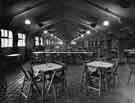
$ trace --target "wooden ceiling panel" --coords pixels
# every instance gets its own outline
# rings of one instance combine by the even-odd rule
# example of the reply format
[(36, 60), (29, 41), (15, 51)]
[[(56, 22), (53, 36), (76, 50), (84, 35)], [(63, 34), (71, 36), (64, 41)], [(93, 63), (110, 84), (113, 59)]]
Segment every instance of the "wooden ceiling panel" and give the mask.
[[(125, 28), (123, 27), (129, 26), (131, 27), (135, 25), (134, 23), (135, 19), (135, 15), (134, 10), (135, 12), (134, 4), (133, 4), (127, 8), (124, 8), (117, 2), (121, 0), (35, 0), (19, 0), (15, 2), (15, 0), (11, 1), (11, 0), (6, 0), (5, 2), (7, 1), (7, 6), (9, 5), (9, 9), (8, 7), (7, 10), (7, 15), (10, 15), (12, 19), (11, 20), (12, 23), (7, 23), (22, 30), (27, 31), (32, 33), (36, 32), (37, 33), (41, 33), (45, 29), (50, 29), (48, 30), (54, 29), (51, 32), (57, 33), (57, 36), (68, 41), (70, 41), (76, 37), (76, 33), (80, 30), (92, 30), (93, 34), (97, 34), (102, 31), (107, 32), (112, 32), (116, 33), (119, 32), (120, 28)], [(32, 22), (32, 24), (28, 26), (30, 27), (24, 25), (24, 22), (25, 18), (29, 18)], [(101, 23), (105, 20), (109, 20), (110, 22), (110, 26), (108, 27), (104, 27)], [(92, 24), (96, 25), (92, 27), (91, 24)], [(54, 20), (58, 21), (59, 22), (55, 22)], [(9, 4), (13, 4), (11, 5), (10, 6)], [(95, 33), (93, 32), (96, 31)]]

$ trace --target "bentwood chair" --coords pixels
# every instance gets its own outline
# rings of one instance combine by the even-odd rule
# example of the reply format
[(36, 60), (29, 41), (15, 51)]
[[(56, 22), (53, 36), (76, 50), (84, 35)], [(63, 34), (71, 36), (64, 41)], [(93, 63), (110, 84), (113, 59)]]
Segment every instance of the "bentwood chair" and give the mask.
[(117, 82), (120, 82), (119, 74), (118, 69), (119, 71), (119, 59), (116, 59), (112, 62), (114, 63), (114, 67), (108, 71), (107, 72), (107, 82), (106, 85), (107, 83), (107, 88), (115, 87)]
[(38, 85), (39, 81), (39, 77), (38, 76), (34, 76), (34, 72), (32, 68), (32, 66), (30, 62), (28, 62), (24, 64), (21, 66), (21, 69), (24, 74), (24, 78), (20, 93), (20, 102), (24, 101), (22, 99), (22, 95), (24, 97), (26, 101), (29, 101), (31, 96), (32, 96), (33, 91), (34, 89), (37, 93), (38, 92), (39, 95), (41, 95), (40, 89), (39, 89)]
[(86, 85), (86, 78), (87, 68), (86, 63), (91, 62), (91, 60), (85, 60), (83, 63), (84, 69), (81, 74), (81, 92), (83, 90)]
[(87, 67), (84, 63), (84, 70), (82, 71), (81, 78), (81, 86), (80, 91), (83, 92), (81, 91), (87, 87), (85, 87), (86, 85), (86, 77)]
[[(67, 68), (66, 64), (65, 64), (61, 62), (55, 62), (58, 64), (62, 65), (63, 67), (61, 70), (57, 71), (54, 77), (54, 79), (52, 83), (53, 84), (56, 91), (56, 96), (60, 96), (61, 93), (65, 93), (63, 94), (67, 96), (67, 85), (66, 72)], [(61, 90), (61, 92), (57, 92), (60, 91)]]
[(133, 58), (128, 58), (127, 65), (128, 63), (129, 70), (128, 83), (127, 81), (128, 85), (130, 81), (132, 76), (133, 76), (134, 73), (135, 75), (135, 59)]

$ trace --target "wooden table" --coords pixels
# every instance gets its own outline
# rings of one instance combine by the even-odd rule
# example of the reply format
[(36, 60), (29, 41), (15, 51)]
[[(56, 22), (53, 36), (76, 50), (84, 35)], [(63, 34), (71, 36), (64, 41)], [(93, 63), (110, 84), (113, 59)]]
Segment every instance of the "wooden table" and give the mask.
[[(45, 64), (41, 64), (35, 65), (33, 66), (34, 74), (37, 75), (38, 75), (39, 72), (43, 72), (43, 86), (42, 90), (43, 88), (42, 93), (42, 103), (45, 103), (45, 95), (46, 97), (45, 93), (46, 94), (45, 90), (49, 91), (50, 88), (52, 84), (52, 82), (57, 71), (61, 70), (63, 67), (64, 66), (54, 63), (47, 63)], [(49, 84), (48, 88), (45, 88), (46, 79), (45, 74), (45, 73), (49, 71), (52, 71), (53, 73), (51, 77), (51, 80)]]
[(98, 70), (99, 76), (98, 81), (99, 79), (98, 86), (100, 88), (98, 88), (88, 85), (88, 88), (92, 89), (96, 91), (98, 91), (99, 95), (100, 96), (102, 92), (103, 86), (104, 81), (103, 81), (105, 77), (105, 72), (109, 69), (113, 68), (114, 64), (108, 62), (102, 61), (92, 61), (94, 62), (86, 63), (86, 64), (88, 71), (92, 72), (96, 72), (94, 71)]
[(86, 63), (87, 66), (89, 66), (97, 68), (103, 68), (107, 69), (113, 67), (114, 64), (108, 62), (102, 61), (92, 61), (94, 62)]

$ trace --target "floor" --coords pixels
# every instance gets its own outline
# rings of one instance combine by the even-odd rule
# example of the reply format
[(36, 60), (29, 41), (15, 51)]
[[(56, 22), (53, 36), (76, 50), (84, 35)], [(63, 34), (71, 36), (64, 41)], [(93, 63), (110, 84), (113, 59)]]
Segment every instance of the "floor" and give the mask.
[[(64, 103), (65, 101), (65, 99), (67, 103), (135, 103), (135, 76), (133, 76), (130, 82), (130, 84), (127, 84), (128, 74), (129, 76), (128, 67), (126, 64), (122, 64), (121, 66), (120, 64), (119, 70), (120, 82), (118, 82), (116, 87), (113, 89), (105, 93), (104, 96), (99, 97), (99, 96), (92, 95), (92, 92), (88, 93), (90, 94), (86, 96), (86, 94), (85, 93), (80, 91), (80, 87), (81, 83), (80, 81), (81, 79), (81, 75), (83, 68), (83, 66), (81, 65), (77, 66), (73, 65), (68, 66), (67, 74), (68, 90), (68, 99), (66, 100), (65, 97), (61, 97), (57, 99), (58, 101), (58, 103)], [(0, 103), (20, 103), (18, 98), (21, 86), (23, 81), (22, 82), (24, 76), (22, 72), (21, 73), (19, 69), (17, 71), (13, 73), (9, 73), (9, 74), (7, 77), (8, 85), (7, 92), (7, 96), (5, 100), (4, 101), (0, 101)], [(39, 99), (33, 99), (33, 101), (29, 103), (41, 103), (41, 98), (35, 97)], [(49, 103), (48, 101), (47, 103)]]

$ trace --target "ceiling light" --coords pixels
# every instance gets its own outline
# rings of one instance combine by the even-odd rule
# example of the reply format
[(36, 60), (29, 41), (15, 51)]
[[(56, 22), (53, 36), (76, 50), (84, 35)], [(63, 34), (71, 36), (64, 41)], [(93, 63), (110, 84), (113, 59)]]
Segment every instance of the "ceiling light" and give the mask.
[(111, 23), (107, 20), (106, 19), (103, 23), (104, 26), (109, 26), (110, 24)]
[(51, 33), (50, 36), (53, 37), (55, 35)]
[(73, 45), (76, 45), (76, 42), (75, 41), (71, 41), (72, 46)]
[(58, 44), (63, 45), (63, 41), (59, 41)]
[(44, 30), (44, 34), (47, 34), (49, 32), (46, 30)]
[(91, 34), (91, 32), (92, 31), (88, 30), (86, 32), (87, 35)]
[(32, 22), (28, 19), (26, 19), (25, 22), (26, 25), (30, 25), (31, 23)]
[(84, 36), (82, 33), (81, 37), (83, 38)]

